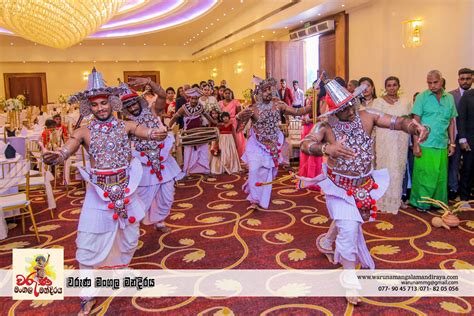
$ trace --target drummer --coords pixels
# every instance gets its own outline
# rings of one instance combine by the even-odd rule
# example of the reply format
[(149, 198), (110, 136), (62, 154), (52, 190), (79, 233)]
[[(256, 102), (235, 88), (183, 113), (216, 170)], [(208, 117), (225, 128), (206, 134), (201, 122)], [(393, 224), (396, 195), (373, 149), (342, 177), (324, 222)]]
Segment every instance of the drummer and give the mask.
[[(170, 129), (181, 116), (183, 118), (184, 124), (183, 130), (190, 130), (195, 128), (199, 128), (203, 126), (203, 118), (216, 125), (218, 123), (206, 113), (203, 105), (199, 101), (199, 99), (203, 94), (201, 90), (197, 88), (192, 88), (185, 91), (189, 101), (177, 111), (169, 123)], [(205, 144), (184, 146), (184, 163), (183, 170), (186, 174), (188, 176), (195, 173), (208, 175), (210, 172), (209, 151), (207, 142)]]

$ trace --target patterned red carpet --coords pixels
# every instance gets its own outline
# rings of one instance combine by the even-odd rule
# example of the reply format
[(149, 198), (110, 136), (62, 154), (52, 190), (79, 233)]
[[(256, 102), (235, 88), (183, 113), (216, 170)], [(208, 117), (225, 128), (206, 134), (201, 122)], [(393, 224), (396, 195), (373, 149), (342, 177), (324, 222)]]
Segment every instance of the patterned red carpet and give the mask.
[[(304, 269), (321, 269), (333, 267), (314, 247), (315, 237), (326, 230), (330, 223), (322, 194), (311, 191), (295, 191), (291, 184), (274, 186), (273, 199), (269, 211), (247, 211), (245, 197), (240, 188), (244, 180), (244, 175), (234, 175), (180, 183), (177, 188), (176, 201), (167, 222), (173, 229), (172, 233), (163, 234), (143, 225), (139, 248), (131, 265), (135, 269), (160, 269), (164, 268), (185, 269)], [(401, 298), (364, 298), (362, 304), (355, 308), (348, 306), (344, 298), (161, 298), (154, 299), (134, 298), (118, 298), (100, 299), (93, 312), (97, 315), (147, 314), (174, 315), (339, 315), (442, 315), (452, 313), (472, 314), (473, 298), (450, 297), (436, 298)], [(364, 229), (369, 248), (379, 269), (421, 269), (474, 269), (474, 217), (471, 211), (460, 215), (462, 222), (460, 227), (450, 231), (440, 228), (434, 228), (429, 224), (433, 214), (420, 214), (410, 209), (394, 215), (381, 214), (376, 222), (364, 224)], [(78, 268), (75, 258), (75, 242), (77, 222), (84, 193), (80, 185), (74, 185), (68, 192), (62, 187), (55, 191), (58, 203), (58, 209), (53, 220), (47, 210), (44, 198), (38, 192), (33, 197), (33, 206), (40, 231), (41, 245), (37, 245), (30, 222), (27, 218), (29, 233), (22, 235), (21, 225), (10, 224), (9, 238), (0, 242), (0, 266), (3, 270), (11, 266), (11, 249), (25, 247), (64, 248), (66, 269)], [(63, 301), (18, 301), (2, 298), (0, 304), (2, 315), (71, 315), (78, 312), (79, 298), (67, 298)]]

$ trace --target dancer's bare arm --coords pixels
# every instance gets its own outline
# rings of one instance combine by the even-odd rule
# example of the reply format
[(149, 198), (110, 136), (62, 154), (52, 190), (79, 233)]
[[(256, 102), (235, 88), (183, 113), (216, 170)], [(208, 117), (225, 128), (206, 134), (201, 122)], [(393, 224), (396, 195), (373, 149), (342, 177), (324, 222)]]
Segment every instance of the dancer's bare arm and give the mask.
[(278, 109), (286, 114), (288, 114), (294, 116), (301, 116), (306, 114), (311, 113), (312, 109), (312, 105), (309, 105), (304, 107), (298, 108), (294, 108), (289, 106), (285, 103), (281, 101), (277, 103), (277, 107)]
[(148, 128), (145, 126), (132, 121), (126, 121), (125, 124), (126, 130), (128, 134), (131, 134), (136, 136), (139, 138), (144, 139), (161, 141), (165, 139), (167, 136), (167, 132), (165, 131), (160, 131), (159, 129), (155, 128)]
[(182, 107), (174, 114), (169, 123), (169, 124), (170, 129), (176, 122), (179, 118), (183, 116), (184, 112), (184, 108)]
[(237, 125), (236, 130), (240, 130), (241, 127), (246, 125), (248, 122), (252, 117), (254, 115), (252, 106), (249, 106), (240, 112), (236, 115)]
[(370, 117), (373, 121), (373, 124), (378, 127), (384, 128), (388, 128), (394, 130), (400, 130), (417, 137), (419, 143), (423, 143), (427, 139), (429, 132), (427, 128), (414, 119), (406, 117), (394, 116), (378, 111), (369, 109), (365, 111)]

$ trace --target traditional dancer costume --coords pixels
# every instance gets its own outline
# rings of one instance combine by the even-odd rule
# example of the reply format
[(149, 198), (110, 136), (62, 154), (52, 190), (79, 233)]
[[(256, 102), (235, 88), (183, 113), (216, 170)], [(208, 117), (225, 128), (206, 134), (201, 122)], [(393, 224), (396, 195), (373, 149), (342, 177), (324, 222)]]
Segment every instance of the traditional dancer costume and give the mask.
[[(323, 173), (315, 178), (298, 177), (300, 188), (318, 184), (324, 192), (329, 213), (333, 221), (327, 233), (320, 235), (317, 239), (317, 247), (322, 253), (333, 254), (335, 263), (342, 263), (345, 269), (354, 269), (357, 262), (366, 268), (374, 269), (375, 265), (366, 245), (361, 226), (364, 221), (373, 221), (376, 217), (376, 201), (383, 196), (389, 185), (389, 175), (387, 169), (373, 170), (372, 166), (374, 158), (372, 138), (364, 131), (359, 114), (357, 110), (353, 121), (340, 121), (335, 114), (350, 104), (354, 97), (335, 81), (331, 80), (325, 87), (334, 101), (336, 107), (326, 114), (328, 118), (328, 123), (334, 134), (337, 141), (342, 142), (358, 156), (352, 159), (338, 158), (332, 170), (327, 164), (323, 164)], [(340, 280), (345, 288), (359, 288), (359, 284), (354, 275), (346, 275), (346, 279)], [(335, 241), (335, 249), (332, 248)]]
[(242, 159), (248, 166), (249, 170), (248, 180), (244, 184), (242, 188), (244, 192), (248, 194), (247, 199), (253, 204), (257, 204), (264, 209), (268, 208), (271, 196), (272, 185), (261, 185), (261, 183), (273, 181), (277, 174), (279, 165), (283, 160), (281, 153), (281, 148), (284, 140), (284, 136), (279, 127), (281, 114), (279, 110), (276, 110), (273, 102), (264, 103), (262, 99), (262, 93), (265, 88), (269, 86), (276, 86), (276, 81), (273, 79), (263, 80), (259, 85), (256, 104), (258, 119), (252, 122), (250, 133)]
[[(79, 167), (79, 171), (84, 179), (89, 182), (79, 221), (76, 243), (77, 247), (76, 258), (80, 262), (81, 269), (114, 268), (126, 267), (130, 262), (138, 244), (139, 234), (139, 222), (143, 219), (145, 208), (135, 191), (141, 179), (142, 169), (140, 162), (136, 159), (132, 159), (130, 141), (125, 127), (125, 123), (112, 116), (106, 121), (93, 119), (87, 127), (90, 132), (90, 138), (89, 153), (95, 163), (94, 168), (86, 167)], [(94, 69), (89, 77), (88, 89), (71, 97), (70, 102), (80, 102), (80, 114), (85, 117), (91, 114), (90, 103), (89, 99), (98, 96), (108, 96), (113, 110), (119, 112), (122, 108), (122, 103), (116, 95), (123, 91), (122, 88), (105, 87), (101, 74)]]
[[(142, 163), (143, 173), (137, 191), (138, 194), (145, 205), (146, 214), (142, 222), (146, 225), (154, 224), (158, 228), (165, 227), (163, 222), (169, 214), (174, 198), (175, 187), (174, 186), (175, 181), (183, 178), (184, 174), (181, 170), (174, 157), (170, 154), (175, 140), (173, 134), (169, 134), (164, 141), (145, 140), (132, 136), (135, 147), (132, 152), (133, 156)], [(147, 127), (166, 131), (167, 129), (162, 123), (159, 117), (153, 116), (147, 102), (138, 96), (134, 91), (130, 90), (126, 84), (121, 84), (126, 91), (120, 98), (124, 104), (124, 108), (123, 112), (127, 118)], [(127, 106), (138, 102), (141, 108), (140, 114), (136, 116), (127, 111)]]
[[(184, 162), (183, 171), (188, 175), (192, 173), (210, 174), (210, 170), (209, 151), (207, 143), (199, 145), (184, 146)], [(189, 102), (183, 105), (185, 116), (183, 116), (184, 124), (184, 130), (190, 130), (190, 129), (202, 127), (202, 119), (205, 109), (203, 105), (199, 102), (194, 108)], [(189, 89), (185, 92), (189, 97), (202, 95), (198, 89)]]

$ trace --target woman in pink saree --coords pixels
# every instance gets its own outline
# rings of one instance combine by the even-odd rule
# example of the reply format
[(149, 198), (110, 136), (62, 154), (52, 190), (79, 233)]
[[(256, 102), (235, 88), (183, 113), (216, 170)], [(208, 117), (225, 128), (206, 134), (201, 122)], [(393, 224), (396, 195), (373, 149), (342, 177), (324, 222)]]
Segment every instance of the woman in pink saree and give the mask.
[[(239, 101), (233, 98), (233, 93), (231, 89), (227, 88), (224, 91), (224, 100), (219, 101), (219, 105), (223, 113), (224, 112), (228, 112), (230, 115), (231, 121), (234, 127), (237, 128), (237, 122), (235, 117), (241, 110), (241, 106)], [(246, 140), (243, 131), (236, 131), (236, 144), (239, 157), (241, 157), (245, 150)]]

